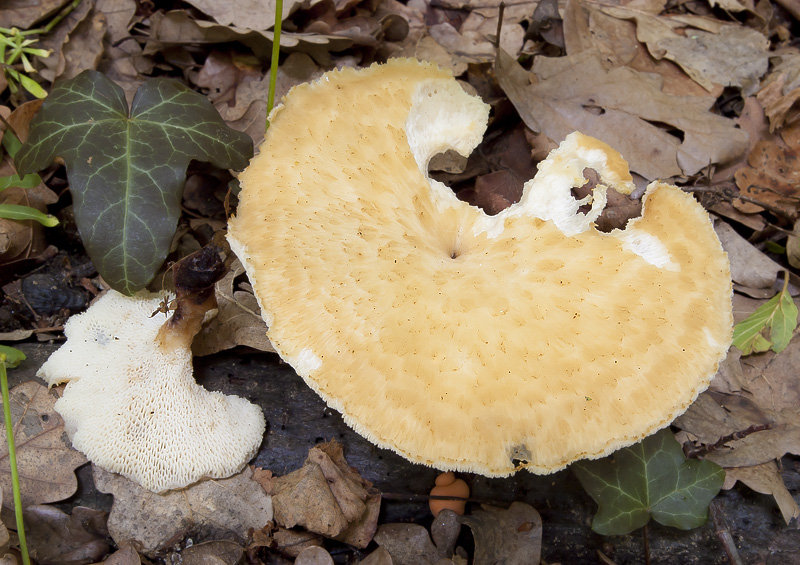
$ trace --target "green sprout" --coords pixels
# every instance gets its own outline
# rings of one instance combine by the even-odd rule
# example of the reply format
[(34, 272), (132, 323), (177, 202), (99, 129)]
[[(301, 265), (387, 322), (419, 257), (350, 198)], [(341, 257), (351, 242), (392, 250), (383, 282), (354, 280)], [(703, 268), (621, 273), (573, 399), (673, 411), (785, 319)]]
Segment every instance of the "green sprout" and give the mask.
[(25, 355), (17, 349), (11, 347), (0, 345), (0, 388), (2, 395), (4, 417), (8, 447), (8, 452), (11, 474), (14, 505), (20, 551), (24, 565), (30, 565), (30, 558), (28, 552), (24, 528), (21, 497), (14, 439), (14, 432), (9, 397), (9, 392), (6, 367), (14, 368), (25, 359)]
[(49, 33), (57, 24), (80, 4), (81, 0), (74, 0), (66, 6), (44, 27), (28, 30), (21, 30), (15, 27), (9, 28), (0, 28), (0, 64), (12, 95), (18, 94), (20, 86), (37, 98), (42, 99), (46, 97), (48, 92), (29, 75), (37, 72), (31, 59), (36, 57), (45, 58), (50, 56), (51, 50), (32, 47), (38, 40), (35, 36)]

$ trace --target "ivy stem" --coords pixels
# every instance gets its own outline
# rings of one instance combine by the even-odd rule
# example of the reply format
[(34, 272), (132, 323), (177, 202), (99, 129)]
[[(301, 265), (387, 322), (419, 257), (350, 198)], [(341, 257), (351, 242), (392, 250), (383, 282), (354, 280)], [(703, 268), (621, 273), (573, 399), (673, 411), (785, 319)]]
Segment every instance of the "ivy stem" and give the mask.
[(11, 411), (6, 366), (6, 358), (5, 354), (0, 354), (0, 386), (2, 393), (3, 408), (7, 438), (8, 452), (11, 474), (14, 505), (20, 551), (24, 565), (30, 565), (30, 560), (28, 552), (24, 528), (21, 495), (19, 485), (19, 476), (17, 466), (13, 425)]
[(268, 89), (268, 96), (266, 113), (267, 117), (265, 131), (269, 128), (269, 116), (274, 106), (274, 102), (280, 49), (280, 40), (282, 21), (282, 0), (276, 0), (275, 11), (275, 19), (270, 69), (270, 77)]

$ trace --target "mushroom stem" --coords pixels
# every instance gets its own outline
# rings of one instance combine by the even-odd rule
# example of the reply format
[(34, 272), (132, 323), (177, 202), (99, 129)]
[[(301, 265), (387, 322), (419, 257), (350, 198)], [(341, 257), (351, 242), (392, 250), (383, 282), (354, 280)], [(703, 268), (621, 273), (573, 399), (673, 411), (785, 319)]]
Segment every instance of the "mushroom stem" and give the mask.
[(200, 330), (207, 312), (217, 307), (214, 284), (223, 277), (227, 271), (220, 247), (213, 242), (183, 259), (173, 267), (176, 292), (176, 308), (172, 315), (160, 329), (156, 339), (160, 348), (167, 350), (172, 350), (178, 347), (189, 347), (194, 337)]

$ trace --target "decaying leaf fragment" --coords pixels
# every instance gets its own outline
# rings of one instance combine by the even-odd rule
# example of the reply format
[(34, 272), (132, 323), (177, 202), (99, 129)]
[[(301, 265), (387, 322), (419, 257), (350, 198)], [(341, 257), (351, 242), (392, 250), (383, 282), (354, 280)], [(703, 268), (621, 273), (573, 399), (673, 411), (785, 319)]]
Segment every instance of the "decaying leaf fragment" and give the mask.
[(207, 540), (232, 539), (240, 542), (244, 541), (250, 528), (261, 529), (273, 518), (271, 499), (253, 478), (253, 470), (248, 467), (233, 477), (220, 480), (207, 480), (178, 491), (172, 491), (165, 494), (155, 494), (141, 487), (132, 481), (94, 466), (94, 481), (99, 491), (114, 495), (114, 502), (108, 521), (108, 531), (117, 544), (127, 541), (134, 541), (144, 555), (151, 555), (190, 536), (195, 542)]
[(506, 509), (485, 505), (468, 515), (458, 518), (458, 521), (471, 529), (475, 542), (474, 565), (489, 565), (495, 563), (501, 563), (509, 565), (523, 565), (539, 562), (541, 556), (542, 536), (542, 521), (538, 512), (530, 505), (518, 501), (513, 503)]
[[(60, 501), (72, 495), (77, 490), (77, 480), (73, 470), (86, 462), (86, 458), (72, 447), (66, 435), (63, 418), (53, 409), (59, 395), (59, 391), (50, 391), (39, 383), (31, 381), (15, 386), (10, 393), (10, 402), (15, 434), (16, 453), (23, 507)], [(4, 439), (0, 444), (0, 486), (5, 493), (11, 493), (12, 489), (7, 445)], [(13, 497), (7, 495), (3, 500), (3, 505), (13, 510)], [(0, 422), (0, 434), (5, 437), (5, 425)]]
[(355, 470), (348, 465), (344, 457), (341, 445), (336, 442), (329, 442), (312, 448), (303, 467), (287, 475), (273, 479), (271, 491), (275, 513), (275, 520), (279, 525), (289, 528), (299, 525), (310, 531), (360, 547), (367, 547), (375, 531), (380, 507), (380, 493), (367, 481), (361, 478)]

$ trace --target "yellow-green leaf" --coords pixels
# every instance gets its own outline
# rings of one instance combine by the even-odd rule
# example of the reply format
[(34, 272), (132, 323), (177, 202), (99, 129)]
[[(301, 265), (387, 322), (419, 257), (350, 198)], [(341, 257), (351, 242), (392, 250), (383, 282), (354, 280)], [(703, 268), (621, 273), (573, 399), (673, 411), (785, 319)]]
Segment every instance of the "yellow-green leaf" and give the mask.
[[(786, 276), (782, 290), (778, 294), (760, 307), (747, 318), (735, 326), (733, 336), (733, 345), (740, 349), (744, 355), (766, 351), (770, 349), (778, 353), (784, 350), (788, 345), (797, 326), (798, 316), (798, 309), (788, 291), (788, 276)], [(763, 334), (768, 333), (769, 339)]]

